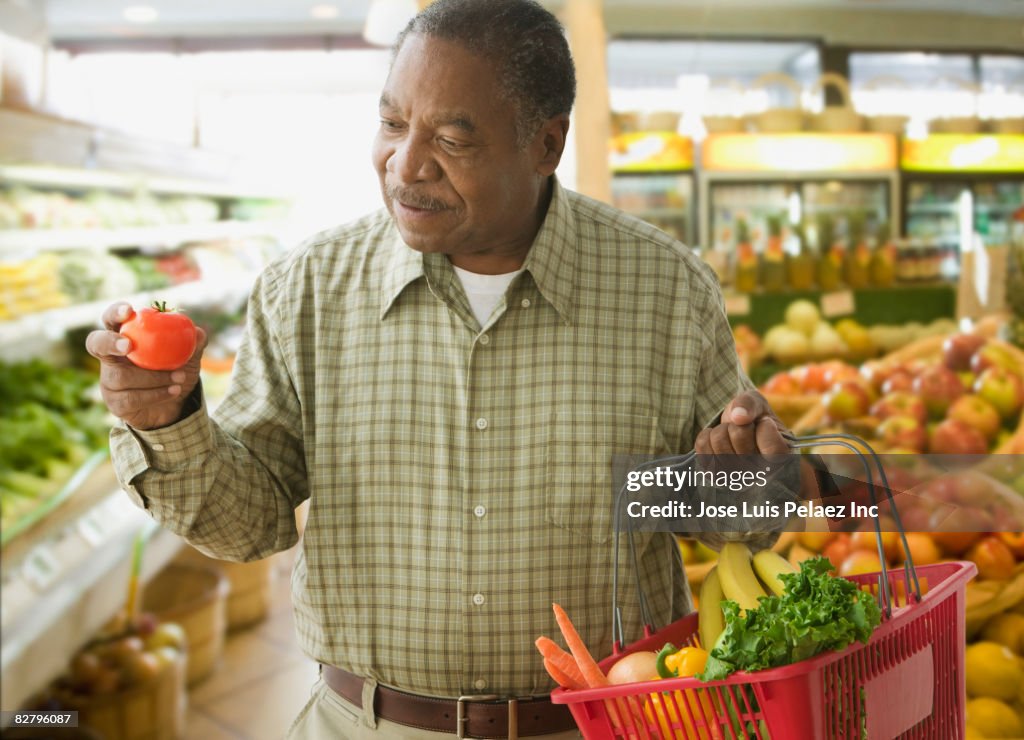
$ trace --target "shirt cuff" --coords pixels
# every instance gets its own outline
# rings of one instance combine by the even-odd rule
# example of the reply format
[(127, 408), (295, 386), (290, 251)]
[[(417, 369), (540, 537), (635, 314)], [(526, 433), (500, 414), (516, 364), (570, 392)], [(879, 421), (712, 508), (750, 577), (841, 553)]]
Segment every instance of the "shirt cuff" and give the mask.
[(135, 429), (119, 419), (111, 431), (110, 440), (111, 455), (118, 479), (122, 486), (133, 498), (138, 497), (137, 504), (145, 508), (144, 501), (135, 489), (134, 482), (137, 477), (148, 470), (160, 472), (172, 472), (180, 469), (212, 449), (212, 432), (204, 398), (198, 410), (175, 424), (159, 429), (147, 431)]

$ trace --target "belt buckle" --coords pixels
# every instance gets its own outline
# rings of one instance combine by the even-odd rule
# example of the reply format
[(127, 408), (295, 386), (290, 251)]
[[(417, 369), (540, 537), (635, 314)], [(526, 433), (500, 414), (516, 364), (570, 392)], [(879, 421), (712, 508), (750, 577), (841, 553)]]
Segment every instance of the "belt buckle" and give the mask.
[[(477, 702), (496, 701), (502, 698), (496, 694), (479, 694), (475, 695), (460, 695), (457, 700), (457, 715), (456, 738), (461, 740), (467, 738), (465, 734), (465, 725), (468, 721), (465, 706), (465, 702)], [(508, 706), (507, 737), (511, 740), (518, 740), (518, 700), (510, 697), (507, 701)]]

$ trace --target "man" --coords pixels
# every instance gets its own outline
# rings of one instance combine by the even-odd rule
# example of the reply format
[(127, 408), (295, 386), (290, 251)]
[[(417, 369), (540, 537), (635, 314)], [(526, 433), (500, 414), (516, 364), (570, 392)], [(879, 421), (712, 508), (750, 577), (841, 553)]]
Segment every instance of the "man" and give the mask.
[[(546, 700), (552, 685), (532, 644), (537, 635), (554, 632), (551, 601), (563, 604), (596, 654), (606, 652), (611, 641), (611, 458), (615, 453), (664, 454), (691, 449), (774, 452), (786, 447), (763, 399), (746, 388), (713, 274), (683, 246), (634, 218), (561, 188), (553, 175), (565, 145), (575, 88), (572, 60), (558, 21), (531, 0), (438, 0), (412, 21), (400, 39), (380, 102), (381, 125), (372, 152), (387, 209), (312, 239), (267, 269), (252, 289), (247, 334), (227, 397), (210, 420), (197, 385), (200, 349), (186, 367), (171, 373), (145, 372), (126, 362), (130, 344), (115, 332), (128, 315), (123, 304), (112, 306), (87, 346), (101, 360), (103, 397), (122, 422), (112, 433), (112, 452), (122, 486), (161, 523), (210, 555), (237, 560), (263, 558), (297, 542), (293, 510), (308, 497), (311, 508), (292, 582), (297, 629), (304, 651), (323, 664), (322, 679), (290, 733), (294, 738), (351, 737), (505, 737), (514, 724), (520, 736), (578, 737), (568, 712)], [(664, 625), (691, 610), (690, 594), (675, 562), (671, 537), (642, 535), (639, 571), (656, 619)], [(622, 604), (627, 635), (640, 634), (639, 607), (632, 593)], [(720, 425), (701, 430), (724, 409)], [(459, 702), (462, 695), (495, 695)]]

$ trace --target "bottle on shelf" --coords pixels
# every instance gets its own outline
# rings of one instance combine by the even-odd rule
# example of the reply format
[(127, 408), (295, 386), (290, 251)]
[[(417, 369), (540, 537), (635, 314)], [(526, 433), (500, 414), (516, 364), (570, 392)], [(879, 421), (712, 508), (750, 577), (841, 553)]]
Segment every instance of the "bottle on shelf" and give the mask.
[(749, 229), (746, 219), (741, 217), (736, 220), (736, 257), (734, 286), (737, 291), (745, 293), (751, 293), (757, 290), (758, 284), (758, 261), (750, 237)]
[(793, 290), (805, 291), (813, 289), (815, 283), (816, 263), (815, 257), (811, 249), (803, 226), (799, 224), (793, 227), (793, 238), (798, 246), (795, 252), (787, 257), (787, 273), (789, 285)]
[(866, 238), (864, 217), (863, 213), (857, 212), (849, 216), (848, 247), (844, 259), (844, 275), (846, 283), (852, 288), (857, 289), (868, 287), (870, 283), (870, 273), (871, 253)]
[(764, 251), (760, 259), (760, 277), (762, 287), (769, 292), (782, 292), (786, 286), (786, 256), (783, 248), (782, 227), (782, 217), (778, 215), (768, 215), (767, 220), (768, 235)]
[(836, 290), (842, 285), (842, 270), (845, 250), (842, 242), (836, 239), (833, 220), (827, 214), (819, 217), (817, 229), (819, 253), (817, 276), (819, 288), (824, 291), (831, 291)]
[(896, 248), (891, 238), (891, 231), (888, 222), (881, 221), (876, 231), (875, 244), (871, 255), (870, 272), (871, 284), (878, 287), (889, 287), (895, 282), (896, 272)]

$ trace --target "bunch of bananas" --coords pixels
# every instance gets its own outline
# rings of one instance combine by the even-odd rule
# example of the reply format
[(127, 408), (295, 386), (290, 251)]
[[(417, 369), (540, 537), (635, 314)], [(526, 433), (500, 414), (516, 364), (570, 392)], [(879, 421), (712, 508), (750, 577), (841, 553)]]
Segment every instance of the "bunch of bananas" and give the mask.
[(797, 569), (781, 555), (770, 549), (763, 549), (753, 555), (747, 545), (739, 542), (729, 542), (724, 545), (719, 554), (717, 565), (708, 572), (702, 584), (699, 596), (699, 634), (702, 647), (710, 652), (724, 630), (724, 616), (721, 606), (723, 600), (733, 600), (744, 610), (756, 608), (760, 597), (772, 594), (781, 596), (785, 590), (779, 575), (783, 573), (796, 573)]

